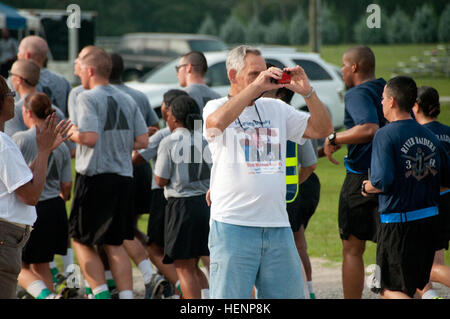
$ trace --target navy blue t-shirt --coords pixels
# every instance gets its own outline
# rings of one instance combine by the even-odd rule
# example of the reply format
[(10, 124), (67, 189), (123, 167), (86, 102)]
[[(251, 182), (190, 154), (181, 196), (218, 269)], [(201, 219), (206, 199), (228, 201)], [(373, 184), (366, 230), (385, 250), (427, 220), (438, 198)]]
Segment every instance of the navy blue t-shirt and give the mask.
[(377, 131), (373, 140), (370, 180), (375, 187), (384, 191), (379, 196), (379, 210), (381, 214), (406, 212), (429, 207), (437, 206), (441, 181), (448, 184), (449, 176), (448, 158), (442, 145), (431, 131), (423, 127), (414, 120), (410, 119), (392, 122)]
[(450, 155), (450, 126), (445, 125), (437, 121), (433, 121), (423, 125), (423, 126), (432, 131), (445, 149), (448, 155)]
[[(345, 113), (344, 124), (347, 130), (357, 125), (372, 123), (378, 124), (381, 128), (386, 122), (383, 114), (381, 102), (383, 90), (386, 83), (385, 79), (379, 78), (379, 79), (363, 83), (350, 89), (345, 96)], [(371, 158), (371, 154), (372, 142), (364, 144), (348, 144), (348, 154), (346, 160), (346, 164), (351, 169), (360, 173), (366, 174), (370, 166)]]

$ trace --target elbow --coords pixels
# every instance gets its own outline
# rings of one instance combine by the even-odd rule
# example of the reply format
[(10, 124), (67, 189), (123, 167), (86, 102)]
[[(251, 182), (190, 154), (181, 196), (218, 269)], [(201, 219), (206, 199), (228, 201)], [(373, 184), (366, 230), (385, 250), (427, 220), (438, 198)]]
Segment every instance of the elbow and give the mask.
[(146, 133), (145, 136), (137, 138), (135, 141), (134, 146), (134, 150), (145, 149), (149, 148), (148, 147), (148, 136)]

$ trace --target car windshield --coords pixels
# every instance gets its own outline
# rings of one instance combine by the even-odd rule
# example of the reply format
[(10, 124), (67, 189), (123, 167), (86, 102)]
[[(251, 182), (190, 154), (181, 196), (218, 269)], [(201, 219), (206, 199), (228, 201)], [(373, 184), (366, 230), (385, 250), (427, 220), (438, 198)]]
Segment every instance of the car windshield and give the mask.
[(218, 51), (227, 50), (226, 46), (223, 42), (215, 40), (189, 40), (189, 45), (192, 51), (208, 52), (213, 51)]
[(177, 65), (179, 58), (177, 58), (172, 61), (157, 68), (148, 73), (141, 78), (142, 82), (154, 84), (169, 84), (178, 83), (175, 67)]

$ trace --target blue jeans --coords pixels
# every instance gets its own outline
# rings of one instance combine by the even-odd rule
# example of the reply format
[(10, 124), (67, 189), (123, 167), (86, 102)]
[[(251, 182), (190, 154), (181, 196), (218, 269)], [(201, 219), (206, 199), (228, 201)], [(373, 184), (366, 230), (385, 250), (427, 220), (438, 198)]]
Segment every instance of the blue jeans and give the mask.
[(210, 260), (210, 296), (214, 299), (242, 299), (251, 298), (253, 285), (257, 291), (257, 298), (266, 299), (304, 299), (303, 283), (300, 259), (295, 244), (292, 232), (290, 227), (251, 227), (235, 225), (213, 221), (210, 230), (209, 238)]

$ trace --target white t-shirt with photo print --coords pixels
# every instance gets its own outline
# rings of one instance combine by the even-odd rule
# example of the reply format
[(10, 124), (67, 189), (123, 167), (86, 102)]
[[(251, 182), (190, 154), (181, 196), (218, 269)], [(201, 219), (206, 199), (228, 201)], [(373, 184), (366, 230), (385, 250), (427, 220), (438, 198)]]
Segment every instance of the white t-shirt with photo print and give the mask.
[(4, 219), (8, 221), (32, 226), (37, 218), (35, 207), (24, 204), (15, 194), (15, 190), (27, 183), (33, 178), (33, 174), (27, 165), (17, 145), (4, 133), (0, 131), (0, 218)]
[(217, 221), (236, 225), (260, 227), (290, 227), (288, 216), (286, 210), (286, 141), (290, 140), (301, 145), (306, 141), (303, 137), (310, 115), (305, 112), (297, 111), (291, 106), (279, 100), (267, 98), (257, 99), (254, 105), (245, 108), (239, 117), (225, 129), (224, 133), (209, 139), (206, 129), (206, 121), (209, 116), (226, 102), (229, 98), (226, 97), (208, 102), (203, 111), (204, 127), (203, 133), (208, 141), (213, 163), (210, 182), (211, 196), (211, 218)]

